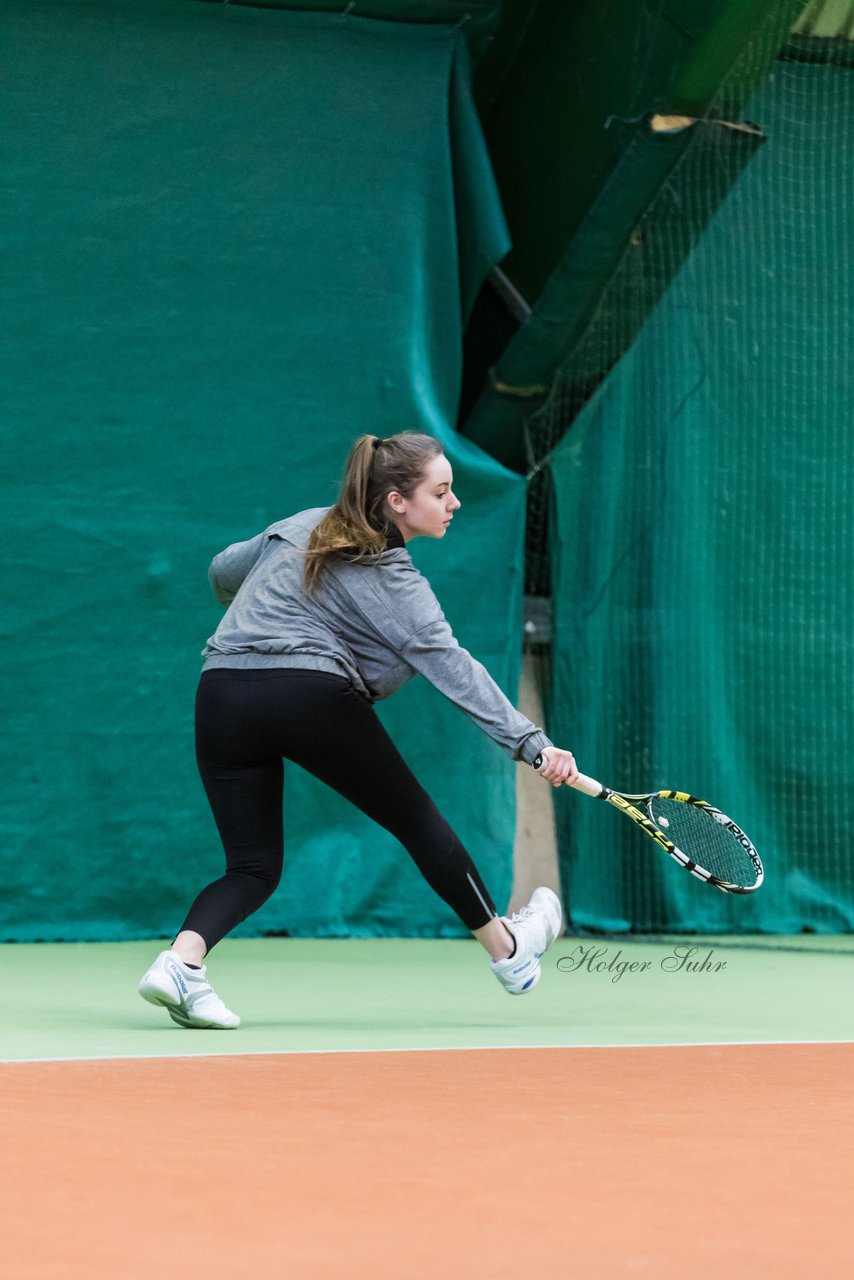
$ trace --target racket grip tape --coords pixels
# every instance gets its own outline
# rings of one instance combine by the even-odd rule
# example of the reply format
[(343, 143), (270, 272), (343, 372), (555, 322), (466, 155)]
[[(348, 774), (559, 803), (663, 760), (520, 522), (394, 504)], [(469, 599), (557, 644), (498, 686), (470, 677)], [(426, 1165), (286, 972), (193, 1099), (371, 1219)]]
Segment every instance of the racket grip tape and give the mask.
[[(599, 798), (607, 789), (599, 782), (583, 774), (579, 774), (577, 779), (570, 785), (575, 789), (579, 790), (593, 797)], [(541, 772), (545, 764), (545, 761), (542, 755), (538, 755), (533, 762), (533, 767), (537, 772)]]

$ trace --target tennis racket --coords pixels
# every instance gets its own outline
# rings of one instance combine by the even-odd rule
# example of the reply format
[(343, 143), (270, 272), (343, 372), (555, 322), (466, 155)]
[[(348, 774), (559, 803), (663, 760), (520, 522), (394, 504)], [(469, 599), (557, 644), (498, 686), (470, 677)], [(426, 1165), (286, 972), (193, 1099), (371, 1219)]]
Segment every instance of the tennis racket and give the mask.
[[(605, 801), (621, 811), (683, 868), (702, 881), (730, 894), (747, 894), (758, 890), (764, 879), (763, 865), (755, 847), (742, 829), (719, 809), (686, 793), (666, 790), (642, 794), (628, 794), (617, 792), (586, 776), (580, 775), (572, 786), (588, 795)], [(543, 756), (537, 756), (533, 767), (540, 772), (545, 764)]]

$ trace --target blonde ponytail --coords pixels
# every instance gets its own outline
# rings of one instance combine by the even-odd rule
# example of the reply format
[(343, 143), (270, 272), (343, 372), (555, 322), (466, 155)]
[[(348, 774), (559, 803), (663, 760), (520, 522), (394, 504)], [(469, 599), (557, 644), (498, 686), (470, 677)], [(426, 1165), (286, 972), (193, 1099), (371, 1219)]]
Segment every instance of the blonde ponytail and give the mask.
[(389, 522), (385, 507), (386, 497), (394, 490), (408, 497), (423, 478), (427, 463), (442, 452), (440, 442), (429, 436), (408, 431), (384, 439), (365, 434), (356, 441), (347, 460), (338, 501), (311, 532), (306, 552), (305, 587), (309, 594), (314, 590), (325, 567), (336, 558), (351, 561), (370, 560), (379, 556), (386, 547), (386, 532)]

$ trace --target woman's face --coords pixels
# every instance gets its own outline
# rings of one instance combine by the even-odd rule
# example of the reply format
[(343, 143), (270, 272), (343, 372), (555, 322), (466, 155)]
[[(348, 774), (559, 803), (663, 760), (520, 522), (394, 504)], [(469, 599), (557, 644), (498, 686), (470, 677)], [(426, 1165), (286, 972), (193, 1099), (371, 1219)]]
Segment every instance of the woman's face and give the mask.
[(408, 498), (394, 491), (386, 498), (391, 514), (405, 541), (420, 536), (443, 538), (454, 513), (462, 505), (452, 491), (453, 476), (451, 467), (444, 455), (437, 455), (428, 461), (423, 478)]

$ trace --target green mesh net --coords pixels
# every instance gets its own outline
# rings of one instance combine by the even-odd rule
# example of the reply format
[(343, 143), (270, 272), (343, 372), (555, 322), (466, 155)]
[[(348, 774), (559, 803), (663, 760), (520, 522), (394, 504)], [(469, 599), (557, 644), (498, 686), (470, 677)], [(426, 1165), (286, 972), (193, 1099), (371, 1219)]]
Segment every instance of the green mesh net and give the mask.
[[(579, 796), (560, 795), (557, 808), (564, 886), (575, 926), (606, 930), (843, 931), (854, 926), (853, 822), (841, 803), (852, 746), (852, 506), (854, 467), (851, 426), (854, 263), (854, 76), (849, 41), (841, 28), (828, 36), (794, 36), (745, 110), (737, 112), (738, 79), (763, 50), (750, 47), (704, 123), (687, 127), (689, 140), (667, 183), (642, 217), (589, 324), (565, 363), (547, 404), (527, 425), (532, 478), (529, 518), (530, 590), (542, 590), (551, 566), (554, 615), (550, 730), (575, 750), (582, 770), (623, 791), (682, 788), (718, 805), (745, 827), (766, 863), (766, 886), (751, 900), (735, 900), (696, 885), (610, 811)], [(732, 126), (748, 122), (766, 139), (732, 182)]]

